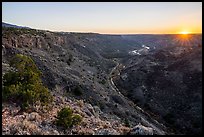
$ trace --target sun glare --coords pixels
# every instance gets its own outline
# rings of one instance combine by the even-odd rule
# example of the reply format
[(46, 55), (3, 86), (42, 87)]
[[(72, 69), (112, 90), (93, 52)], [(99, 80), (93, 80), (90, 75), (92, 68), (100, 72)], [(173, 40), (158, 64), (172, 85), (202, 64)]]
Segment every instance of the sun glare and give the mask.
[(186, 31), (182, 31), (181, 33), (180, 31), (180, 34), (184, 34), (185, 35), (190, 33)]
[(193, 34), (191, 32), (187, 31), (183, 31), (179, 32), (177, 36), (176, 36), (174, 40), (180, 44), (182, 46), (186, 46), (191, 45), (191, 44), (193, 40), (193, 38), (191, 34)]

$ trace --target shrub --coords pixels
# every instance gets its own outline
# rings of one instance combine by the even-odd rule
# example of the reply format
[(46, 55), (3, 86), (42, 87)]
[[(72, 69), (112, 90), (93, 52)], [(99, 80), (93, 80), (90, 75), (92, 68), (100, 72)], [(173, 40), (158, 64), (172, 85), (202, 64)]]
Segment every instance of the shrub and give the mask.
[(57, 117), (56, 124), (57, 126), (61, 126), (65, 128), (73, 127), (73, 125), (77, 125), (82, 121), (82, 117), (78, 114), (73, 114), (73, 110), (71, 108), (67, 107), (63, 108), (58, 112)]
[(130, 127), (130, 124), (128, 119), (126, 118), (125, 117), (124, 123), (126, 127)]
[(98, 83), (100, 83), (104, 85), (106, 84), (106, 82), (103, 78), (103, 80)]
[(66, 62), (67, 62), (68, 65), (71, 65), (71, 62), (73, 62), (73, 55), (71, 54), (69, 54), (69, 56)]
[(71, 54), (69, 54), (69, 59), (71, 63), (73, 60), (73, 55)]
[(82, 121), (82, 117), (78, 114), (77, 114), (73, 116), (72, 119), (72, 123), (73, 125), (77, 125)]
[(76, 96), (78, 96), (82, 95), (82, 88), (80, 86), (76, 86), (74, 90), (73, 91)]
[(24, 55), (19, 54), (15, 54), (17, 55), (15, 56), (11, 59), (10, 64), (12, 67), (16, 68), (16, 71), (10, 71), (3, 76), (3, 90), (2, 94), (4, 101), (10, 101), (15, 102), (20, 104), (21, 108), (25, 110), (26, 109), (30, 108), (32, 106), (38, 101), (43, 105), (47, 105), (51, 102), (53, 98), (47, 88), (43, 86), (42, 82), (40, 78), (42, 74), (38, 69), (34, 62), (31, 58)]
[(99, 101), (99, 105), (98, 105), (101, 110), (105, 109), (105, 107), (106, 107), (104, 103), (100, 102)]
[(66, 61), (68, 65), (71, 65), (69, 60)]

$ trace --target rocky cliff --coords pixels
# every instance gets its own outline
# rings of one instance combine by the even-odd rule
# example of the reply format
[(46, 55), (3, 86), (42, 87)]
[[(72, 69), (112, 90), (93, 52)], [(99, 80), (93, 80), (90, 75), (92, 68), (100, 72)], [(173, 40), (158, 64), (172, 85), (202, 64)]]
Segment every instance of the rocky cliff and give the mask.
[[(133, 102), (117, 92), (112, 86), (109, 80), (109, 73), (116, 63), (106, 55), (110, 55), (113, 58), (122, 52), (124, 56), (128, 56), (128, 52), (123, 52), (130, 50), (135, 44), (127, 41), (118, 36), (94, 34), (68, 33), (61, 33), (46, 31), (23, 28), (2, 28), (2, 72), (3, 76), (7, 72), (12, 69), (9, 65), (9, 61), (15, 54), (19, 53), (31, 57), (43, 75), (42, 76), (43, 83), (47, 86), (54, 97), (54, 101), (52, 105), (52, 110), (48, 112), (43, 112), (37, 109), (33, 112), (28, 112), (20, 113), (18, 104), (15, 104), (3, 102), (2, 117), (3, 130), (1, 134), (128, 134), (137, 133), (140, 128), (134, 129), (133, 127), (140, 123), (144, 126), (151, 128), (153, 130), (147, 130), (141, 126), (141, 129), (145, 129), (141, 134), (164, 134), (165, 127), (158, 123), (154, 123), (152, 119), (136, 109)], [(53, 122), (56, 118), (56, 113), (64, 106), (69, 106), (73, 108), (75, 113), (80, 113), (84, 118), (81, 125), (76, 126), (70, 129), (63, 130), (55, 126)], [(76, 94), (74, 89), (79, 86), (81, 90), (81, 94)], [(124, 48), (124, 44), (128, 45)]]

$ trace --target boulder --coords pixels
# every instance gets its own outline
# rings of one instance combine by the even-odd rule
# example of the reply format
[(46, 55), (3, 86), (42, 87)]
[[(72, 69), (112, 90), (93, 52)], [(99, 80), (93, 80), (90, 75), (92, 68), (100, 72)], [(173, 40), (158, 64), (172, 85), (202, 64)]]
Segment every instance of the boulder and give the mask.
[(93, 107), (96, 115), (94, 116), (99, 117), (99, 114), (103, 113), (102, 112), (98, 106), (95, 106)]
[(92, 105), (90, 104), (86, 104), (86, 107), (89, 111), (90, 113), (91, 111), (92, 115), (96, 116), (96, 114)]
[(153, 129), (150, 127), (146, 127), (142, 125), (139, 123), (139, 124), (132, 128), (130, 132), (131, 135), (153, 135)]
[(41, 117), (38, 113), (34, 112), (30, 113), (28, 116), (28, 120), (31, 121), (38, 121), (42, 118)]
[(86, 107), (83, 111), (90, 117), (93, 115)]

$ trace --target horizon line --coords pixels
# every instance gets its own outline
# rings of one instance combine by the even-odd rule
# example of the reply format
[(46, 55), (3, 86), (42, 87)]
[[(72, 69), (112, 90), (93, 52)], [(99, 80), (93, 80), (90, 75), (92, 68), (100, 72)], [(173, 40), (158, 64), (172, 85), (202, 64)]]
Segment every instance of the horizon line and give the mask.
[[(137, 33), (139, 32), (135, 33), (104, 33), (89, 31), (69, 31), (55, 30), (41, 29), (37, 28), (33, 28), (29, 26), (19, 25), (15, 24), (2, 21), (2, 23), (6, 23), (7, 24), (19, 26), (23, 27), (27, 27), (27, 29), (32, 29), (46, 31), (54, 32), (59, 33), (91, 33), (95, 34), (108, 35), (182, 35), (184, 34), (178, 33)], [(199, 35), (197, 34), (201, 35), (203, 33), (201, 32), (190, 32), (186, 35), (197, 35), (195, 34)]]

